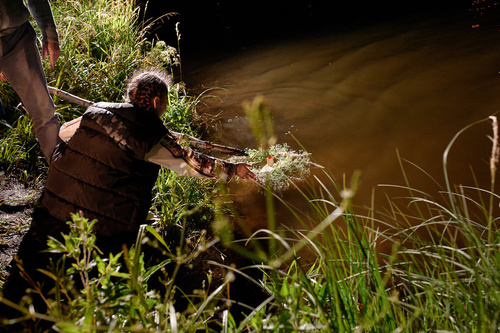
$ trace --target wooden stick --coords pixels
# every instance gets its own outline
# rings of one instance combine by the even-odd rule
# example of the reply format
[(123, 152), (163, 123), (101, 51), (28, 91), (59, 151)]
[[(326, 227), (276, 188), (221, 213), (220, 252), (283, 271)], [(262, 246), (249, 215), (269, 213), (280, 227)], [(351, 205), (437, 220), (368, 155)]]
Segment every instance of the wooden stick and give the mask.
[(204, 141), (188, 135), (170, 130), (170, 131), (177, 139), (177, 141), (184, 140), (189, 142), (189, 144), (196, 148), (205, 150), (209, 152), (213, 151), (233, 155), (240, 155), (242, 156), (247, 155), (245, 151), (237, 148), (222, 145), (213, 143), (209, 141)]
[(61, 97), (61, 98), (74, 103), (82, 106), (87, 107), (93, 104), (92, 102), (74, 95), (54, 87), (48, 86), (48, 88), (49, 92), (56, 96)]
[[(185, 134), (179, 133), (174, 131), (170, 131), (177, 139), (178, 141), (183, 140), (187, 141), (190, 145), (196, 148), (206, 150), (209, 152), (218, 152), (233, 155), (246, 155), (245, 151), (237, 148), (216, 144), (208, 141), (204, 141)], [(88, 107), (94, 103), (90, 101), (53, 87), (48, 86), (49, 92), (56, 96), (60, 97), (70, 102), (86, 107)]]

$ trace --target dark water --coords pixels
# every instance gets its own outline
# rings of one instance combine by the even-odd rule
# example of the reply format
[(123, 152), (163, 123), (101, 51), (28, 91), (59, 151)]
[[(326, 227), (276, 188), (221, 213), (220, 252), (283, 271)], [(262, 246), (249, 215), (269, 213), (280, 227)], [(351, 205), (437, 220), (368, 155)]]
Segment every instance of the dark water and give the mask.
[[(384, 205), (386, 193), (400, 195), (401, 191), (391, 191), (380, 184), (404, 185), (404, 181), (397, 154), (412, 163), (403, 163), (412, 186), (437, 197), (443, 181), (442, 155), (448, 144), (459, 130), (500, 110), (500, 33), (497, 26), (484, 24), (473, 30), (471, 16), (461, 10), (447, 15), (411, 15), (363, 22), (344, 20), (346, 26), (338, 25), (329, 30), (319, 23), (320, 29), (280, 37), (274, 34), (268, 39), (235, 42), (234, 48), (200, 49), (197, 56), (190, 55), (184, 63), (184, 78), (193, 94), (217, 87), (225, 90), (213, 90), (209, 93), (219, 98), (204, 99), (205, 107), (199, 106), (202, 112), (216, 113), (223, 111), (223, 120), (217, 129), (221, 143), (242, 147), (256, 147), (240, 104), (262, 94), (274, 116), (275, 128), (280, 140), (298, 148), (291, 133), (341, 185), (344, 175), (348, 180), (356, 169), (362, 171), (362, 185), (355, 202), (360, 205), (370, 204), (374, 188), (377, 205)], [(464, 133), (449, 154), (449, 173), (454, 183), (473, 185), (475, 181), (470, 170), (474, 170), (476, 180), (488, 188), (491, 125), (485, 122)], [(244, 186), (236, 190), (248, 216), (255, 221), (264, 221), (263, 200), (258, 192)], [(294, 190), (282, 194), (288, 201), (303, 201)], [(286, 213), (281, 212), (282, 221), (287, 221)], [(229, 34), (226, 40), (238, 40)]]
[[(183, 58), (198, 59), (205, 57), (207, 52), (218, 50), (218, 56), (264, 41), (277, 41), (318, 32), (348, 30), (363, 26), (368, 26), (382, 22), (395, 22), (418, 16), (428, 16), (439, 17), (448, 16), (454, 13), (469, 13), (472, 4), (462, 1), (449, 0), (435, 1), (405, 1), (389, 0), (381, 2), (371, 1), (299, 0), (263, 0), (245, 1), (223, 0), (143, 0), (138, 3), (147, 3), (146, 17), (156, 18), (168, 13), (168, 17), (164, 17), (156, 24), (154, 33), (173, 45), (177, 45), (175, 25), (179, 22), (182, 35)], [(476, 7), (483, 7), (493, 0), (478, 0)]]

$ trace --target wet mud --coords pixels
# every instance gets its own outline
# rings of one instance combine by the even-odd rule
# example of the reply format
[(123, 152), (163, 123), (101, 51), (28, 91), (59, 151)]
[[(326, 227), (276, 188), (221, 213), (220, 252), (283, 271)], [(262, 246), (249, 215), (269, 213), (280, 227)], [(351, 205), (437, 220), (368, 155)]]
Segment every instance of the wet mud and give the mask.
[(19, 176), (6, 174), (4, 171), (0, 171), (0, 287), (6, 279), (8, 275), (10, 262), (17, 252), (19, 246), (23, 237), (28, 230), (31, 223), (31, 217), (34, 206), (41, 194), (44, 183), (43, 179), (36, 182), (24, 182), (19, 179)]

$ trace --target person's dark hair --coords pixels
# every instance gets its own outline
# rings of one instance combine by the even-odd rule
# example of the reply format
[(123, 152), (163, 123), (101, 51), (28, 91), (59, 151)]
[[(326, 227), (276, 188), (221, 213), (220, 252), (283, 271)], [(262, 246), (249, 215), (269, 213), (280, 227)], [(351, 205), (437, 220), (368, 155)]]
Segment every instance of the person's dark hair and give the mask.
[(124, 97), (125, 101), (131, 103), (148, 110), (153, 108), (152, 101), (153, 97), (158, 97), (162, 100), (167, 99), (168, 90), (168, 86), (172, 84), (171, 76), (164, 71), (156, 68), (151, 69), (139, 70), (132, 75), (127, 84)]

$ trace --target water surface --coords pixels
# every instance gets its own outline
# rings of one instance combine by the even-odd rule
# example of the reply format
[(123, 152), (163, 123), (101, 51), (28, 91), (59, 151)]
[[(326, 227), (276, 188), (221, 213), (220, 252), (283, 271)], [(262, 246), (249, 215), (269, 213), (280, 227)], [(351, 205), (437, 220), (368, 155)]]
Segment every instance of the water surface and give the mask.
[[(438, 196), (439, 186), (418, 168), (429, 173), (439, 184), (443, 184), (442, 154), (450, 141), (459, 130), (500, 110), (500, 31), (486, 28), (473, 29), (467, 20), (433, 20), (367, 27), (347, 32), (339, 32), (313, 37), (256, 45), (235, 54), (222, 54), (219, 58), (202, 66), (188, 67), (186, 80), (195, 92), (217, 87), (225, 89), (209, 91), (219, 99), (205, 99), (206, 107), (200, 107), (200, 111), (214, 114), (223, 111), (221, 124), (217, 129), (221, 143), (242, 147), (256, 147), (240, 104), (262, 94), (274, 115), (275, 129), (281, 142), (286, 142), (298, 148), (290, 133), (341, 183), (344, 175), (349, 178), (356, 169), (362, 171), (362, 186), (355, 203), (362, 205), (369, 204), (374, 188), (377, 202), (383, 202), (387, 189), (379, 184), (405, 184), (397, 154), (419, 167), (403, 162), (412, 186)], [(481, 184), (487, 184), (489, 169), (488, 162), (491, 145), (487, 136), (491, 134), (490, 122), (485, 122), (469, 131), (457, 141), (450, 153), (449, 169), (454, 183), (473, 184), (472, 168)], [(246, 188), (244, 200), (257, 207), (261, 202), (257, 194), (251, 199)], [(293, 190), (283, 196), (292, 200), (297, 196)], [(246, 213), (264, 215), (253, 208)]]

